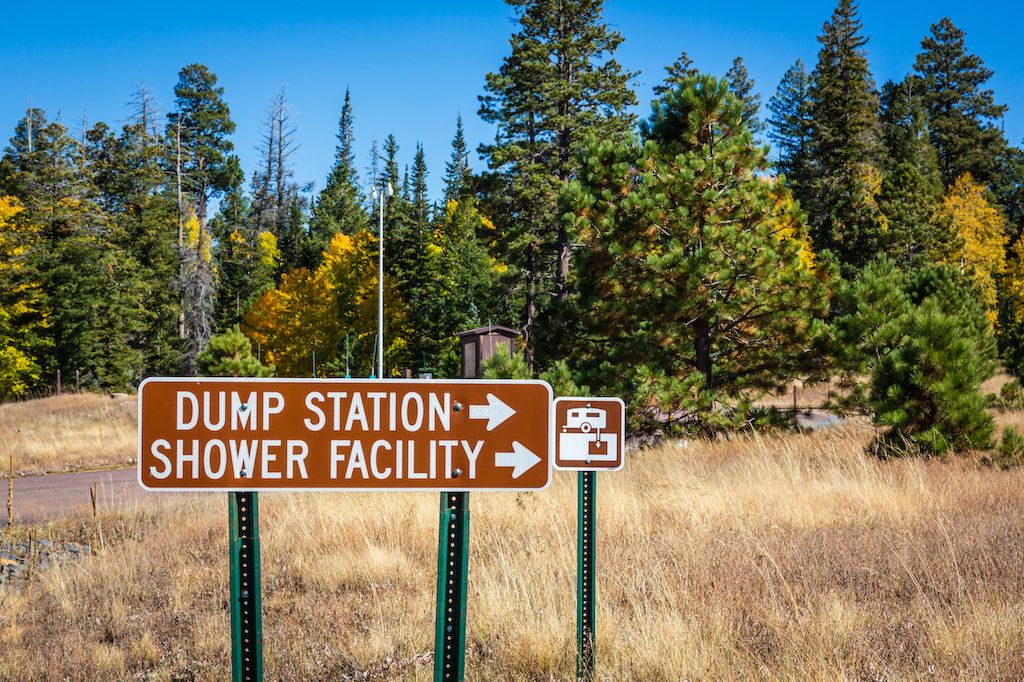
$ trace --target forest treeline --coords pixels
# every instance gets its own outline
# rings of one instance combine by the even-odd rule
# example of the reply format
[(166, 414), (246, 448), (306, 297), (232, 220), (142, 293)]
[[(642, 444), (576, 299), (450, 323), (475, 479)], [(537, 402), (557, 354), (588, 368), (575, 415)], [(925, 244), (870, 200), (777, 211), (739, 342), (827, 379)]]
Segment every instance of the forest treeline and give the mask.
[[(208, 65), (181, 68), (168, 114), (161, 116), (149, 89), (138, 87), (129, 120), (118, 128), (99, 121), (74, 127), (34, 107), (24, 112), (0, 162), (0, 396), (9, 399), (45, 390), (59, 370), (97, 389), (130, 389), (146, 376), (232, 373), (319, 376), (370, 375), (376, 339), (378, 188), (395, 188), (384, 204), (386, 271), (385, 363), (389, 373), (457, 375), (455, 331), (493, 322), (523, 329), (521, 373), (546, 373), (573, 387), (627, 397), (634, 428), (723, 429), (767, 419), (751, 402), (793, 380), (842, 375), (846, 409), (867, 411), (901, 437), (933, 451), (987, 446), (994, 432), (979, 385), (1000, 367), (1024, 371), (1024, 153), (1001, 132), (1006, 108), (987, 85), (992, 73), (948, 17), (933, 24), (905, 78), (876, 85), (867, 58), (867, 36), (853, 0), (841, 0), (821, 29), (817, 64), (793, 63), (768, 103), (761, 103), (741, 56), (724, 75), (705, 74), (684, 52), (668, 67), (646, 117), (636, 116), (635, 75), (614, 57), (624, 38), (604, 22), (601, 0), (508, 0), (518, 22), (501, 65), (484, 75), (478, 115), (495, 129), (494, 139), (476, 148), (487, 167), (473, 173), (461, 118), (455, 116), (450, 158), (443, 169), (428, 169), (421, 145), (404, 164), (394, 135), (373, 144), (368, 163), (355, 158), (356, 103), (343, 91), (333, 165), (318, 192), (298, 186), (291, 167), (299, 130), (284, 88), (270, 98), (256, 167), (243, 170), (234, 149), (229, 97)], [(443, 196), (428, 196), (429, 172), (443, 173)]]

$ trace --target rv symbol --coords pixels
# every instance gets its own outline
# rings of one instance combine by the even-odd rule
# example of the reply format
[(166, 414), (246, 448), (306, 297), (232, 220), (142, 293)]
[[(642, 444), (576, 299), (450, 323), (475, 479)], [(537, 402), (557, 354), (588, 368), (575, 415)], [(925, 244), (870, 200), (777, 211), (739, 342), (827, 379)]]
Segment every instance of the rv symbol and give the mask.
[(562, 432), (576, 431), (584, 433), (589, 433), (594, 430), (599, 433), (605, 429), (607, 424), (607, 413), (603, 410), (588, 408), (577, 408), (568, 410), (567, 414), (566, 423), (562, 428)]

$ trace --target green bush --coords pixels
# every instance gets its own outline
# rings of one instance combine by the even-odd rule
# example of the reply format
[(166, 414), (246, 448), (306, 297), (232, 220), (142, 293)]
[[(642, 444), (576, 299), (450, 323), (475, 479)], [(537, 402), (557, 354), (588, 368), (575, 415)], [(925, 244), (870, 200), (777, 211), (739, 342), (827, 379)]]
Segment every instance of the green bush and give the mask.
[(1018, 379), (1013, 379), (1002, 386), (1000, 390), (1000, 405), (1003, 409), (1014, 410), (1024, 408), (1024, 389)]
[(1007, 469), (1021, 466), (1024, 462), (1024, 435), (1013, 426), (1006, 426), (999, 447), (995, 452), (987, 458), (987, 463), (1000, 469)]
[(199, 357), (200, 372), (203, 376), (224, 377), (268, 377), (273, 375), (276, 367), (263, 365), (252, 353), (252, 346), (248, 337), (236, 325), (211, 338), (206, 348)]
[(884, 439), (888, 452), (894, 447), (906, 451), (910, 445), (926, 453), (942, 455), (952, 450), (988, 449), (995, 427), (992, 416), (986, 411), (987, 401), (980, 387), (987, 374), (988, 361), (979, 355), (977, 345), (963, 330), (963, 322), (956, 316), (944, 313), (934, 300), (926, 300), (924, 304), (904, 318), (905, 334), (899, 346), (884, 355), (872, 376), (870, 399), (877, 423), (890, 428)]

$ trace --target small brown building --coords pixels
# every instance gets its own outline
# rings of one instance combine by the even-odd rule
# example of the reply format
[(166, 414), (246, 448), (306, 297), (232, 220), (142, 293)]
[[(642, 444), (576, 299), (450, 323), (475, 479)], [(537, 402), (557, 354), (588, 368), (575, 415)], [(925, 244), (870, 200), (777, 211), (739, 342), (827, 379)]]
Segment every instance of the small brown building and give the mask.
[(461, 340), (462, 378), (480, 378), (482, 364), (496, 353), (512, 354), (515, 340), (520, 334), (518, 330), (498, 325), (489, 325), (484, 327), (459, 332), (455, 335)]

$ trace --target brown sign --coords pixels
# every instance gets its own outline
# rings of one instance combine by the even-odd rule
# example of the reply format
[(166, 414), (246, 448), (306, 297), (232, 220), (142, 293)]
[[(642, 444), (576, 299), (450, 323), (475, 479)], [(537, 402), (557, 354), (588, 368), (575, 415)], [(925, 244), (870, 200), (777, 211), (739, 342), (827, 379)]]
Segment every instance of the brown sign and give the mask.
[(554, 404), (555, 442), (555, 467), (559, 469), (591, 471), (622, 469), (624, 462), (623, 454), (625, 443), (625, 407), (622, 399), (609, 397), (565, 397), (556, 399)]
[(541, 381), (457, 381), (309, 379), (148, 379), (140, 386), (138, 476), (141, 487), (152, 490), (306, 490), (325, 489), (386, 490), (539, 490), (549, 485), (551, 464), (551, 388)]

